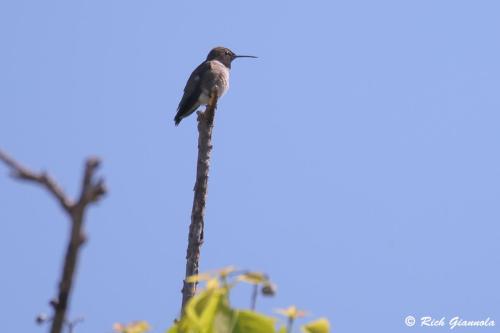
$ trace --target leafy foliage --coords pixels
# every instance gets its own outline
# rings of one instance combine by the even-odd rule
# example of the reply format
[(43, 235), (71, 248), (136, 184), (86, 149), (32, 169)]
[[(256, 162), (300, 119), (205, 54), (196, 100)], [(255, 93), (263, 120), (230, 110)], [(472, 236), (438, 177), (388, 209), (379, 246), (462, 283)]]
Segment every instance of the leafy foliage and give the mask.
[[(166, 333), (283, 333), (291, 331), (294, 320), (305, 315), (305, 311), (299, 310), (294, 306), (278, 311), (288, 319), (288, 327), (283, 325), (277, 329), (277, 318), (249, 310), (236, 309), (230, 306), (229, 295), (232, 288), (240, 282), (244, 282), (259, 285), (269, 285), (270, 281), (266, 275), (261, 273), (249, 272), (237, 273), (233, 268), (220, 270), (217, 274), (202, 274), (188, 278), (194, 282), (206, 282), (205, 288), (188, 302), (180, 319)], [(300, 327), (304, 333), (330, 333), (329, 321), (322, 318)], [(230, 282), (229, 279), (233, 274), (237, 274)]]

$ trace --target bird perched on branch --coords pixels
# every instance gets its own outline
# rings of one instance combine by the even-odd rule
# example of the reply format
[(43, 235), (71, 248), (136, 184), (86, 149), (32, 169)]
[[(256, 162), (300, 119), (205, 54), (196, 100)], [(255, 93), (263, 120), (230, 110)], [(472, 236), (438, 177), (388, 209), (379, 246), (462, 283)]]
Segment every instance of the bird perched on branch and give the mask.
[(234, 59), (243, 57), (258, 58), (254, 56), (242, 55), (237, 55), (229, 49), (224, 47), (216, 47), (210, 51), (205, 61), (196, 68), (190, 76), (184, 89), (184, 93), (177, 109), (177, 113), (174, 119), (176, 127), (183, 118), (187, 117), (193, 113), (199, 106), (208, 104), (210, 100), (212, 92), (216, 90), (218, 98), (224, 95), (229, 86), (229, 71), (231, 67), (231, 63)]

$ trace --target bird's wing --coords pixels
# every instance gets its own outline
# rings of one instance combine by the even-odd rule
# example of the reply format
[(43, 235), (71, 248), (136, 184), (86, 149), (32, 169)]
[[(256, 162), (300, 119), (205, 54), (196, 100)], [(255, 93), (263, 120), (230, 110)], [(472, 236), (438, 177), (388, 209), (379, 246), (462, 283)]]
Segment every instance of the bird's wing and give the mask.
[(203, 80), (203, 74), (209, 72), (210, 66), (210, 62), (203, 62), (193, 71), (188, 80), (184, 89), (184, 93), (182, 98), (178, 106), (177, 111), (180, 112), (184, 112), (188, 111), (195, 106), (201, 93), (201, 83)]

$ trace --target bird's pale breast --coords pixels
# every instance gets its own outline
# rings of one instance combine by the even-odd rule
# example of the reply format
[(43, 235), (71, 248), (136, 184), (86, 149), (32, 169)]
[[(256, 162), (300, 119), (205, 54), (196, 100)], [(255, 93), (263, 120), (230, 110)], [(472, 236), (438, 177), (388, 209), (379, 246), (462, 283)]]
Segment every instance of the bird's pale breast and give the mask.
[(223, 96), (227, 91), (229, 87), (229, 69), (220, 62), (216, 60), (212, 60), (210, 63), (210, 73), (205, 77), (205, 81), (202, 85), (202, 93), (200, 97), (200, 102), (203, 104), (208, 104), (209, 100), (210, 93), (213, 88), (217, 89), (218, 95), (219, 98)]

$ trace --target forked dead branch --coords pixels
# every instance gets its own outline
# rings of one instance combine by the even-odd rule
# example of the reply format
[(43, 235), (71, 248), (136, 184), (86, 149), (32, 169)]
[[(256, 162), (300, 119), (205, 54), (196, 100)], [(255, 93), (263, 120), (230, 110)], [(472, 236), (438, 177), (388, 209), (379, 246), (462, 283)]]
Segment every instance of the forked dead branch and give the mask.
[(95, 173), (100, 164), (100, 159), (93, 157), (87, 159), (84, 170), (80, 194), (76, 200), (71, 200), (63, 191), (54, 179), (45, 172), (36, 173), (21, 165), (7, 154), (0, 150), (0, 159), (11, 171), (12, 176), (17, 179), (35, 183), (45, 188), (57, 200), (72, 222), (71, 226), (70, 237), (67, 247), (61, 276), (58, 291), (58, 296), (50, 302), (54, 310), (54, 314), (52, 318), (51, 333), (60, 333), (64, 325), (68, 323), (66, 315), (73, 283), (74, 275), (77, 266), (79, 250), (85, 241), (85, 235), (83, 229), (84, 218), (86, 210), (89, 204), (96, 202), (107, 192), (102, 178), (96, 178)]

